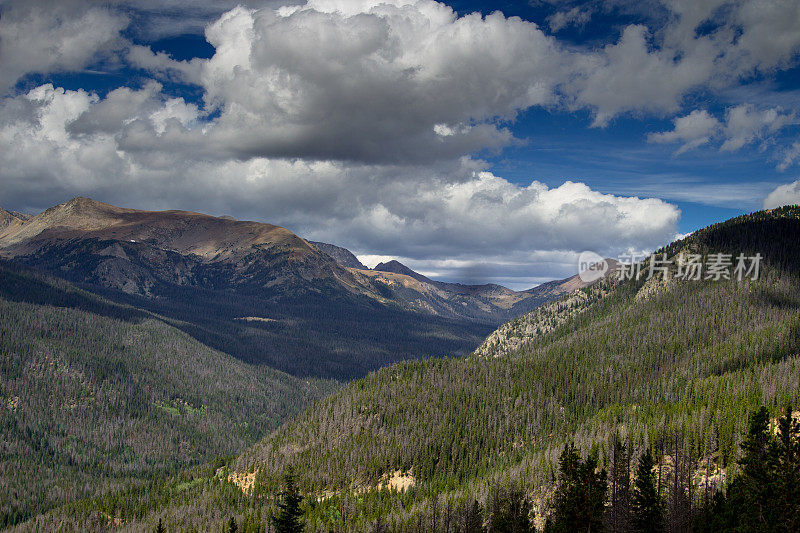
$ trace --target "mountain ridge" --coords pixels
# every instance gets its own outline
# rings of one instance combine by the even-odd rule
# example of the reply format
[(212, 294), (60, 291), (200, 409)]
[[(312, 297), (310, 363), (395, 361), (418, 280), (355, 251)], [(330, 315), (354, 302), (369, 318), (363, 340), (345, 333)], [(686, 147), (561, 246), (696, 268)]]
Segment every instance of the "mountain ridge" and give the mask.
[[(344, 266), (324, 250), (280, 226), (179, 210), (147, 211), (119, 207), (79, 196), (25, 220), (7, 214), (2, 217), (10, 222), (0, 231), (0, 257), (41, 270), (115, 301), (154, 312), (178, 321), (183, 330), (209, 346), (249, 362), (264, 363), (294, 375), (341, 379), (357, 377), (386, 363), (409, 358), (448, 355), (464, 355), (472, 351), (496, 325), (556, 296), (487, 286), (479, 290), (405, 275)], [(339, 247), (327, 249), (335, 255), (353, 260), (349, 251)]]
[[(34, 266), (42, 266), (53, 272), (77, 272), (72, 281), (87, 281), (127, 293), (157, 296), (164, 285), (200, 286), (234, 291), (237, 286), (303, 293), (317, 290), (320, 283), (341, 292), (399, 306), (413, 311), (448, 317), (497, 323), (540, 303), (544, 289), (514, 291), (498, 285), (469, 286), (432, 280), (395, 261), (381, 265), (369, 271), (346, 249), (330, 244), (309, 242), (280, 226), (184, 211), (146, 211), (118, 207), (81, 196), (52, 207), (27, 220), (7, 217), (10, 222), (0, 232), (0, 257), (24, 261)], [(412, 278), (425, 285), (414, 284), (404, 278), (377, 276), (373, 272), (384, 272)]]

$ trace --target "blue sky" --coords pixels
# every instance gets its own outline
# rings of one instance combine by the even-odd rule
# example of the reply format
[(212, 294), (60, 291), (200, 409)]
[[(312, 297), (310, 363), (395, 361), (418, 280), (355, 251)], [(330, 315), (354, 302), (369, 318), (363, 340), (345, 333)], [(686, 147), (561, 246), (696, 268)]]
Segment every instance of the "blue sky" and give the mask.
[(800, 201), (800, 8), (794, 1), (732, 2), (717, 0), (466, 2), (437, 3), (430, 0), (314, 0), (289, 7), (274, 1), (231, 2), (79, 1), (29, 3), (11, 0), (0, 5), (0, 206), (34, 212), (79, 195), (126, 206), (149, 209), (181, 208), (281, 224), (306, 237), (348, 246), (368, 263), (394, 257), (423, 272), (451, 281), (495, 281), (517, 288), (573, 273), (576, 254), (589, 248), (605, 255), (651, 249), (680, 235), (745, 212)]

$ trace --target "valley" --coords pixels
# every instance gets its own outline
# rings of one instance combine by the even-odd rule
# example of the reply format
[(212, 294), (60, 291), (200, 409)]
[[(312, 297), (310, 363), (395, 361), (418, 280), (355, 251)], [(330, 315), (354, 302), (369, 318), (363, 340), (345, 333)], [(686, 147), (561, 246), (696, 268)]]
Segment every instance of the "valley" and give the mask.
[[(221, 527), (233, 516), (248, 523), (269, 521), (286, 468), (293, 467), (305, 499), (304, 516), (310, 530), (366, 531), (380, 520), (393, 530), (414, 530), (421, 523), (438, 530), (437, 521), (475, 501), (486, 507), (496, 487), (516, 487), (531, 505), (532, 516), (541, 528), (552, 502), (558, 459), (565, 445), (574, 443), (581, 455), (590, 454), (609, 470), (615, 439), (620, 439), (634, 457), (650, 446), (669, 481), (682, 474), (668, 463), (678, 456), (684, 464), (718, 473), (711, 484), (693, 488), (718, 492), (739, 471), (740, 446), (750, 412), (765, 403), (777, 416), (784, 405), (800, 401), (800, 343), (800, 257), (792, 244), (800, 231), (800, 211), (793, 207), (741, 217), (700, 231), (657, 252), (673, 257), (682, 252), (761, 253), (765, 259), (759, 280), (685, 281), (652, 287), (655, 280), (606, 279), (555, 302), (546, 304), (502, 327), (471, 356), (398, 363), (379, 370), (332, 393), (240, 455), (212, 471), (208, 467), (187, 471), (153, 489), (132, 489), (45, 514), (21, 530), (67, 520), (102, 521), (102, 516), (123, 516), (131, 528), (152, 527), (157, 520), (190, 528)], [(410, 480), (404, 491), (391, 490), (383, 483), (394, 473)], [(197, 480), (190, 489), (175, 491), (188, 480)], [(235, 480), (252, 479), (245, 487)]]

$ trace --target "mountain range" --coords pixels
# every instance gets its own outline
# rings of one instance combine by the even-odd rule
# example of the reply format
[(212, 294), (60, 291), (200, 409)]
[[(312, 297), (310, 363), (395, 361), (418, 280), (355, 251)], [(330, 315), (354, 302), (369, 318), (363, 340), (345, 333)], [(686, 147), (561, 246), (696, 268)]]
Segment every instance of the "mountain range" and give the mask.
[[(671, 278), (632, 279), (611, 275), (587, 286), (577, 277), (518, 292), (495, 285), (470, 286), (435, 281), (393, 260), (367, 270), (346, 248), (306, 241), (281, 227), (177, 211), (140, 212), (78, 198), (33, 217), (3, 211), (0, 236), (0, 523), (22, 530), (153, 530), (160, 520), (169, 530), (221, 530), (234, 521), (246, 531), (264, 529), (276, 510), (283, 476), (292, 466), (305, 503), (302, 509), (308, 528), (321, 531), (453, 531), (472, 507), (489, 510), (499, 489), (520, 493), (537, 525), (542, 526), (552, 508), (559, 455), (570, 443), (600, 466), (614, 470), (616, 444), (622, 441), (631, 458), (653, 449), (669, 521), (703, 504), (692, 495), (722, 493), (739, 471), (747, 414), (764, 404), (775, 419), (786, 405), (800, 402), (800, 206), (746, 215), (700, 230), (655, 252), (669, 259)], [(685, 255), (763, 257), (757, 277), (675, 278)], [(495, 328), (487, 317), (522, 301), (533, 308)], [(496, 311), (446, 316), (446, 302), (478, 302)], [(430, 308), (405, 304), (416, 293)]]
[[(470, 356), (404, 362), (385, 367), (335, 391), (234, 459), (192, 468), (147, 487), (136, 487), (54, 510), (20, 526), (23, 532), (66, 524), (144, 530), (162, 521), (168, 528), (219, 529), (232, 522), (260, 529), (267, 526), (288, 467), (293, 467), (304, 501), (303, 513), (309, 530), (360, 531), (458, 531), (471, 508), (491, 510), (497, 491), (507, 486), (521, 494), (534, 521), (541, 527), (551, 507), (559, 455), (569, 443), (607, 469), (617, 464), (613, 451), (620, 440), (634, 458), (651, 448), (656, 458), (659, 492), (665, 496), (665, 516), (671, 525), (681, 523), (740, 471), (741, 436), (746, 430), (748, 414), (762, 404), (776, 417), (786, 405), (800, 402), (800, 251), (795, 247), (800, 230), (800, 206), (750, 214), (703, 229), (656, 252), (671, 259), (671, 277), (660, 279), (610, 277), (540, 307), (504, 325)], [(678, 279), (676, 268), (686, 253), (706, 258), (719, 253), (764, 258), (757, 278)]]
[(150, 485), (152, 481), (245, 449), (347, 381), (397, 360), (467, 354), (505, 317), (554, 298), (575, 286), (574, 279), (551, 283), (529, 291), (516, 292), (497, 285), (469, 286), (432, 281), (395, 261), (368, 270), (349, 250), (325, 243), (309, 242), (278, 226), (182, 211), (152, 212), (121, 208), (84, 198), (76, 198), (33, 216), (0, 209), (0, 448), (0, 526), (16, 524), (63, 504)]
[(183, 330), (212, 347), (249, 362), (264, 363), (296, 375), (343, 379), (360, 376), (389, 362), (428, 355), (468, 354), (496, 325), (582, 286), (577, 276), (519, 292), (497, 285), (464, 285), (434, 281), (394, 261), (368, 269), (348, 250), (334, 245), (308, 241), (279, 226), (183, 211), (145, 211), (122, 208), (80, 197), (52, 207), (33, 217), (0, 210), (0, 257), (58, 276), (113, 301), (144, 308), (186, 323)]

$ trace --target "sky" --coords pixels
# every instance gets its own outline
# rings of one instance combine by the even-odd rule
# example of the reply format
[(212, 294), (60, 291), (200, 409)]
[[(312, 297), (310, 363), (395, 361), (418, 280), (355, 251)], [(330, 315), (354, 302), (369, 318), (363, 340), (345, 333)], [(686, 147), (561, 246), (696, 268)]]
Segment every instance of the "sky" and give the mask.
[(283, 225), (305, 238), (346, 246), (370, 266), (391, 258), (438, 279), (468, 283), (496, 282), (519, 290), (576, 273), (578, 253), (589, 250), (607, 257), (654, 249), (696, 229), (743, 213), (800, 202), (800, 1), (637, 0), (556, 1), (311, 0), (307, 1), (147, 0), (0, 0), (0, 207), (32, 214), (78, 195), (139, 209), (183, 209)]

